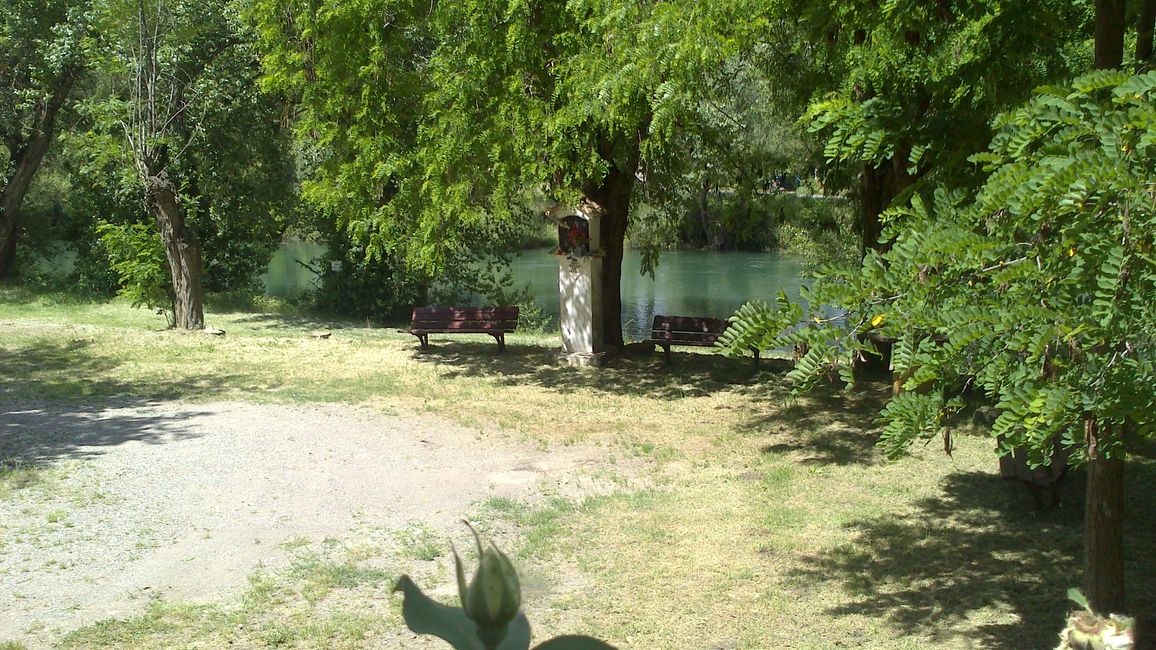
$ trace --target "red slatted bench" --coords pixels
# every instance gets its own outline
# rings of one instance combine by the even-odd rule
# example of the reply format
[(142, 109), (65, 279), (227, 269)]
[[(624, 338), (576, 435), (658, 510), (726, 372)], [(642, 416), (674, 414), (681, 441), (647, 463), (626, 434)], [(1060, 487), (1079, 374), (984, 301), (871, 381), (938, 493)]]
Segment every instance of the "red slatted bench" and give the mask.
[[(713, 347), (718, 339), (730, 324), (724, 319), (697, 317), (654, 315), (650, 339), (655, 345), (663, 348), (666, 362), (670, 364), (671, 358), (670, 348), (675, 345), (682, 346)], [(752, 349), (756, 365), (758, 364), (760, 352)]]
[(487, 334), (493, 337), (497, 343), (500, 351), (505, 351), (505, 334), (516, 329), (520, 308), (515, 307), (421, 307), (413, 309), (410, 328), (398, 331), (411, 334), (418, 338), (423, 349), (429, 348), (428, 335), (432, 333), (446, 334), (461, 333)]

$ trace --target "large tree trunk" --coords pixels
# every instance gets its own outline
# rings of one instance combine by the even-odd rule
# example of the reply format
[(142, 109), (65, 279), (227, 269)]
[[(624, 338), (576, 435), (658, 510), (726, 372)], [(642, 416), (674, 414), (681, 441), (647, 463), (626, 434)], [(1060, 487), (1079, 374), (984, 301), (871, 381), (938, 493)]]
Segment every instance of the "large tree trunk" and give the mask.
[(1156, 0), (1143, 0), (1137, 20), (1137, 34), (1136, 53), (1137, 67), (1142, 71), (1146, 69), (1153, 55), (1154, 33), (1154, 27), (1156, 27)]
[(878, 166), (865, 165), (861, 177), (862, 210), (859, 223), (861, 254), (869, 250), (886, 250), (890, 245), (880, 241), (882, 230), (881, 214), (888, 208), (895, 197), (912, 183), (912, 177), (907, 173), (906, 164), (907, 154), (897, 150), (896, 155)]
[(11, 277), (15, 271), (15, 256), (17, 247), (19, 216), (23, 201), (41, 164), (53, 137), (56, 117), (63, 106), (79, 74), (79, 69), (67, 68), (57, 80), (48, 99), (38, 108), (32, 133), (26, 141), (16, 146), (14, 151), (8, 151), (14, 165), (12, 176), (8, 178), (0, 198), (0, 279)]
[(1099, 69), (1113, 69), (1122, 67), (1124, 46), (1125, 16), (1125, 0), (1097, 0), (1094, 33), (1095, 38), (1094, 55), (1094, 68)]
[(634, 174), (612, 166), (606, 177), (598, 185), (590, 184), (584, 190), (583, 209), (593, 216), (599, 219), (601, 232), (601, 250), (603, 257), (601, 288), (602, 344), (607, 348), (624, 348), (624, 338), (622, 329), (621, 284), (625, 237), (629, 219), (629, 209), (634, 183)]
[(1104, 455), (1098, 444), (1101, 431), (1096, 421), (1089, 419), (1085, 421), (1086, 442), (1088, 453), (1085, 518), (1085, 563), (1083, 581), (1083, 592), (1095, 612), (1105, 615), (1112, 613), (1123, 613), (1125, 608), (1124, 597), (1125, 593), (1123, 551), (1124, 459), (1119, 453), (1109, 458)]
[(629, 210), (641, 154), (639, 143), (646, 128), (645, 124), (634, 137), (603, 138), (599, 145), (599, 153), (608, 164), (608, 172), (602, 179), (586, 183), (582, 188), (584, 209), (590, 214), (600, 216), (603, 263), (601, 278), (602, 290), (602, 343), (606, 349), (621, 349), (625, 346), (622, 328), (621, 283), (625, 236), (629, 222)]
[(195, 232), (186, 224), (184, 207), (180, 204), (174, 183), (165, 171), (149, 175), (146, 181), (146, 200), (149, 211), (156, 220), (168, 261), (173, 292), (174, 326), (180, 329), (193, 330), (204, 329), (201, 246)]

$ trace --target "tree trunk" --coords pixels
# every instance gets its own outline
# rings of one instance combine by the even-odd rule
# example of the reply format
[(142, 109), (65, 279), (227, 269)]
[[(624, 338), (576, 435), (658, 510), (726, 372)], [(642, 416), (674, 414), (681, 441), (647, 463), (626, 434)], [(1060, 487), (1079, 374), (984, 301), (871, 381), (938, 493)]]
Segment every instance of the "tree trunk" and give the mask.
[(1125, 23), (1125, 0), (1097, 0), (1094, 34), (1095, 38), (1094, 55), (1094, 68), (1099, 69), (1114, 69), (1122, 67), (1123, 59)]
[[(1106, 457), (1100, 443), (1101, 424), (1088, 414), (1085, 418), (1085, 445), (1088, 453), (1085, 519), (1083, 592), (1096, 613), (1123, 613), (1125, 592), (1123, 562), (1124, 459), (1120, 450), (1111, 457)], [(1095, 27), (1095, 69), (1119, 68), (1122, 64), (1124, 33), (1124, 0), (1097, 0)]]
[(634, 174), (612, 166), (605, 178), (597, 185), (590, 184), (584, 190), (583, 210), (599, 219), (601, 234), (601, 251), (603, 255), (601, 286), (602, 343), (607, 348), (624, 348), (621, 315), (621, 284), (625, 237), (629, 219), (629, 209), (634, 183)]
[(156, 220), (168, 261), (172, 286), (174, 326), (180, 329), (193, 330), (204, 329), (201, 246), (195, 232), (186, 224), (184, 210), (180, 203), (175, 186), (165, 171), (149, 175), (146, 181), (146, 200), (149, 211)]
[(710, 195), (710, 185), (709, 181), (705, 179), (705, 169), (704, 172), (704, 178), (699, 189), (698, 204), (699, 219), (701, 236), (696, 238), (698, 240), (693, 242), (696, 246), (703, 247), (707, 247), (713, 244), (712, 235), (711, 219), (709, 201)]
[(1124, 459), (1119, 451), (1110, 458), (1105, 456), (1098, 446), (1100, 431), (1099, 424), (1090, 418), (1084, 422), (1088, 453), (1085, 519), (1085, 561), (1083, 581), (1083, 592), (1095, 612), (1106, 616), (1111, 613), (1124, 613), (1124, 596), (1125, 592), (1123, 555)]
[(11, 277), (15, 271), (15, 255), (17, 247), (19, 217), (23, 201), (41, 164), (53, 137), (56, 117), (63, 106), (79, 74), (79, 69), (67, 68), (56, 81), (50, 97), (38, 108), (31, 136), (15, 151), (10, 151), (9, 155), (15, 164), (12, 176), (8, 179), (0, 196), (0, 279)]
[(649, 123), (648, 119), (634, 137), (603, 138), (598, 145), (600, 156), (608, 163), (608, 171), (603, 178), (585, 183), (581, 189), (583, 206), (588, 214), (600, 216), (601, 234), (600, 246), (603, 254), (601, 281), (602, 344), (606, 349), (621, 349), (625, 346), (622, 327), (621, 285), (624, 245), (629, 219), (629, 210), (641, 154), (640, 143)]
[[(0, 207), (0, 279), (12, 277), (15, 272), (15, 257), (18, 237), (17, 218), (17, 213)], [(7, 195), (2, 200), (7, 203)]]
[(1137, 22), (1137, 33), (1136, 56), (1137, 67), (1141, 71), (1145, 70), (1153, 55), (1154, 31), (1156, 24), (1156, 0), (1143, 0)]
[(889, 247), (889, 243), (879, 241), (882, 234), (881, 214), (888, 208), (895, 197), (912, 183), (911, 176), (907, 173), (906, 166), (907, 154), (897, 150), (895, 156), (876, 167), (869, 164), (865, 165), (861, 177), (862, 211), (860, 217), (859, 227), (861, 238), (861, 255), (870, 250), (886, 251)]

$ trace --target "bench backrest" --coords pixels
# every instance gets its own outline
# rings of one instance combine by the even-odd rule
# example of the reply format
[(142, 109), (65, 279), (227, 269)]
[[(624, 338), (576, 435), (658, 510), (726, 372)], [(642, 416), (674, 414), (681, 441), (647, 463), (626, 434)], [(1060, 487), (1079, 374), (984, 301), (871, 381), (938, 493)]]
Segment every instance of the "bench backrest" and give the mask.
[(655, 340), (713, 344), (729, 325), (726, 319), (673, 316), (654, 315), (651, 338)]
[(418, 307), (413, 310), (411, 324), (412, 329), (445, 330), (499, 330), (512, 331), (516, 329), (519, 315), (519, 307), (511, 307)]

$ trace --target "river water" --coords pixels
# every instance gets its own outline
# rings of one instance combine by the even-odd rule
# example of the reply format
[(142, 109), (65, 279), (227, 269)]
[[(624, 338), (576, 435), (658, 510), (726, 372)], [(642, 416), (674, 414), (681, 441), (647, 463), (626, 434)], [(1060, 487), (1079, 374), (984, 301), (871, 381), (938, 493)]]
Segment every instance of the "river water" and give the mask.
[[(783, 289), (792, 300), (797, 300), (802, 283), (802, 264), (793, 257), (769, 253), (669, 251), (662, 254), (654, 279), (640, 273), (640, 257), (637, 252), (627, 250), (623, 264), (622, 297), (624, 335), (629, 339), (642, 339), (648, 336), (650, 323), (655, 314), (714, 317), (725, 318), (748, 300), (759, 299), (770, 301)], [(549, 249), (524, 251), (515, 259), (512, 269), (516, 284), (528, 285), (536, 303), (556, 326), (559, 313), (558, 279), (559, 263)], [(308, 262), (323, 251), (323, 246), (306, 242), (287, 242), (274, 257), (267, 272), (261, 277), (270, 296), (288, 296), (313, 287), (314, 273), (296, 261)]]
[[(793, 300), (799, 299), (802, 265), (797, 259), (777, 254), (732, 252), (663, 251), (654, 279), (641, 274), (639, 252), (628, 250), (624, 257), (621, 289), (624, 335), (629, 339), (647, 338), (654, 314), (726, 318), (748, 300), (759, 299), (771, 302), (781, 289)], [(549, 250), (524, 252), (513, 264), (514, 278), (520, 283), (528, 283), (537, 304), (557, 322), (559, 311), (558, 280), (559, 263)]]

